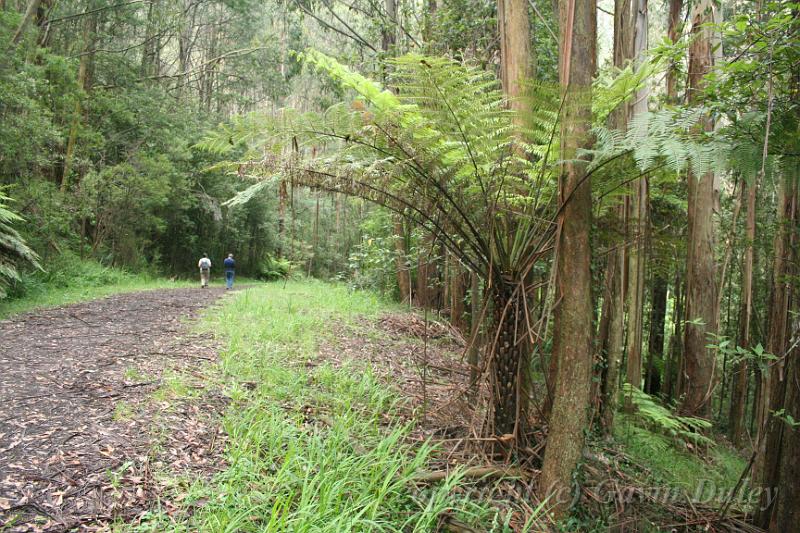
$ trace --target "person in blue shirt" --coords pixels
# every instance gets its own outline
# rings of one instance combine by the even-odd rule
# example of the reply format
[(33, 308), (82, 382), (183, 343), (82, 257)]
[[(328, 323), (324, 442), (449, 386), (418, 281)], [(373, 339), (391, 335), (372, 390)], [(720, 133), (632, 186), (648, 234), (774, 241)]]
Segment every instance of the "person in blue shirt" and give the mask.
[(235, 267), (235, 262), (233, 258), (233, 254), (228, 254), (228, 257), (223, 261), (223, 265), (225, 274), (226, 282), (226, 290), (230, 290), (233, 286)]

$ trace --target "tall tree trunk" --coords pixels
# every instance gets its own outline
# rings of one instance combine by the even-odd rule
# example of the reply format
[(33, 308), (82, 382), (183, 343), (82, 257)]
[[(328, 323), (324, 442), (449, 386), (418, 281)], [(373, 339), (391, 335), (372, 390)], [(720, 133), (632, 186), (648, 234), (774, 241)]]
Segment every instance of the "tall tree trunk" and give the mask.
[[(751, 329), (753, 298), (754, 242), (756, 234), (756, 207), (758, 183), (755, 179), (752, 183), (744, 183), (747, 190), (747, 215), (745, 231), (745, 250), (742, 267), (742, 283), (740, 303), (738, 340), (737, 345), (748, 349), (751, 345)], [(740, 359), (734, 364), (732, 376), (731, 401), (729, 415), (729, 435), (732, 442), (735, 446), (743, 446), (745, 433), (745, 412), (746, 408), (749, 371), (747, 360)]]
[(559, 188), (561, 212), (559, 218), (557, 274), (557, 295), (556, 322), (554, 330), (553, 355), (557, 362), (555, 391), (549, 425), (548, 441), (544, 457), (540, 485), (545, 495), (553, 496), (550, 502), (554, 518), (563, 518), (569, 507), (569, 496), (574, 472), (583, 451), (588, 415), (592, 360), (591, 344), (592, 328), (590, 249), (589, 240), (591, 225), (591, 183), (586, 174), (586, 162), (578, 158), (577, 151), (591, 146), (591, 85), (596, 66), (596, 2), (592, 0), (560, 0), (559, 5), (560, 37), (559, 78), (565, 101), (561, 133), (562, 165)]
[[(628, 258), (627, 298), (628, 332), (626, 350), (626, 382), (636, 388), (641, 388), (642, 374), (642, 355), (646, 246), (645, 247), (648, 219), (648, 181), (646, 177), (641, 177), (634, 182), (630, 198), (629, 225), (631, 242)], [(633, 0), (633, 55), (635, 66), (643, 63), (648, 41), (648, 9), (647, 0)], [(646, 112), (649, 92), (645, 87), (636, 92), (631, 110), (632, 119)], [(625, 401), (626, 411), (631, 412), (633, 407), (629, 397)]]
[[(691, 169), (688, 175), (688, 221), (686, 326), (684, 334), (684, 348), (685, 396), (681, 409), (684, 414), (696, 416), (709, 416), (715, 374), (715, 359), (713, 350), (707, 347), (710, 335), (717, 333), (716, 312), (717, 297), (713, 210), (714, 206), (714, 172), (708, 172), (700, 177)], [(689, 51), (689, 97), (692, 104), (700, 103), (705, 85), (704, 76), (710, 72), (712, 66), (711, 43), (712, 31), (709, 27), (713, 20), (712, 0), (701, 0), (693, 6), (692, 23), (692, 39)], [(698, 126), (706, 131), (713, 131), (712, 118), (705, 116)]]
[(787, 390), (786, 367), (790, 358), (786, 352), (789, 345), (791, 323), (789, 319), (792, 302), (791, 266), (795, 248), (795, 226), (797, 219), (797, 189), (796, 176), (781, 178), (778, 203), (778, 226), (775, 237), (772, 287), (769, 310), (769, 325), (766, 350), (779, 359), (770, 362), (768, 371), (763, 372), (761, 394), (757, 456), (754, 465), (754, 478), (764, 490), (755, 521), (764, 528), (768, 526), (774, 507), (765, 494), (767, 488), (772, 490), (779, 485), (782, 443), (785, 421), (774, 414), (784, 408)]
[[(93, 15), (88, 15), (83, 22), (83, 45), (79, 63), (77, 82), (80, 91), (89, 93), (89, 76), (90, 64), (93, 58), (92, 48), (95, 42), (97, 18)], [(78, 134), (81, 124), (83, 112), (82, 100), (85, 95), (79, 94), (76, 98), (72, 120), (65, 149), (60, 188), (62, 192), (67, 190), (72, 169)]]
[(653, 278), (649, 334), (648, 343), (648, 360), (646, 376), (646, 392), (652, 395), (659, 394), (661, 390), (661, 375), (655, 366), (656, 359), (663, 359), (664, 351), (664, 332), (668, 289), (666, 280), (657, 275)]
[[(769, 526), (770, 533), (782, 533), (796, 530), (800, 521), (800, 459), (800, 426), (784, 424), (778, 470), (781, 476), (777, 484), (777, 499), (775, 503)], [(783, 407), (786, 413), (796, 420), (800, 420), (800, 349), (794, 348), (788, 358), (785, 370), (786, 395)], [(800, 340), (800, 324), (795, 324), (794, 329), (796, 340)]]
[(530, 41), (530, 24), (528, 14), (528, 5), (526, 0), (498, 0), (497, 10), (500, 40), (500, 76), (504, 91), (508, 97), (511, 109), (519, 113), (525, 112), (526, 103), (521, 98), (525, 91), (525, 81), (530, 75), (531, 58)]
[[(667, 400), (672, 400), (676, 383), (675, 376), (680, 376), (681, 356), (681, 348), (682, 344), (680, 323), (682, 319), (681, 311), (682, 283), (679, 268), (675, 274), (673, 308), (673, 319), (674, 327), (668, 349), (664, 372), (664, 395)], [(677, 44), (681, 35), (681, 15), (683, 7), (683, 0), (669, 0), (668, 37), (671, 43)], [(671, 103), (678, 103), (677, 88), (678, 68), (673, 63), (667, 71), (667, 100)]]
[(680, 270), (675, 275), (672, 319), (673, 321), (673, 331), (670, 340), (664, 373), (664, 387), (663, 385), (664, 396), (667, 401), (672, 400), (676, 387), (676, 376), (680, 377), (682, 340), (681, 335), (681, 323), (683, 319), (682, 309), (683, 291)]
[(613, 422), (617, 398), (619, 376), (624, 340), (624, 326), (623, 322), (624, 306), (624, 294), (622, 270), (624, 265), (624, 259), (622, 248), (618, 247), (609, 253), (606, 269), (605, 288), (599, 342), (602, 358), (605, 363), (600, 386), (600, 400), (598, 421), (601, 431), (606, 435), (610, 435), (613, 428)]
[[(606, 435), (611, 432), (616, 405), (619, 375), (624, 345), (624, 310), (626, 277), (625, 270), (626, 260), (625, 247), (620, 243), (609, 252), (605, 273), (605, 290), (598, 344), (604, 367), (601, 380), (598, 416), (601, 429)], [(615, 67), (622, 69), (631, 58), (633, 51), (633, 28), (631, 22), (631, 0), (615, 0), (614, 11), (613, 62)], [(627, 130), (629, 104), (623, 102), (610, 116), (611, 126), (621, 131)], [(613, 222), (617, 224), (621, 236), (627, 221), (625, 202), (622, 202), (614, 212), (616, 216)]]
[[(671, 43), (676, 44), (680, 38), (681, 30), (681, 14), (683, 6), (683, 0), (669, 0), (668, 37)], [(678, 69), (676, 65), (671, 65), (667, 72), (667, 96), (670, 103), (677, 103), (677, 87)]]

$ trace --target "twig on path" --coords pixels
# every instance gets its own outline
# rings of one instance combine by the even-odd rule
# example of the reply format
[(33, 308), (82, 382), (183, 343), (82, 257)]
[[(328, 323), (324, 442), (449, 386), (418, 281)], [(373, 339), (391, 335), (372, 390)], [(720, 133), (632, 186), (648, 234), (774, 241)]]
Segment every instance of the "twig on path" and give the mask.
[(123, 388), (133, 388), (151, 385), (153, 384), (160, 383), (160, 380), (152, 380), (154, 381), (143, 382), (123, 385)]

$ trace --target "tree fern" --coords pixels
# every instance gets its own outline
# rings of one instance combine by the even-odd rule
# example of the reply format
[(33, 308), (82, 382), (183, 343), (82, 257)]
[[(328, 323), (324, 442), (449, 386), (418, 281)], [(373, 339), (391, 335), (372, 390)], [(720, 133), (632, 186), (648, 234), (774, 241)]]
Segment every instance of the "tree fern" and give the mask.
[(37, 268), (41, 268), (38, 262), (38, 257), (34, 251), (30, 249), (18, 232), (14, 229), (13, 225), (24, 220), (8, 207), (9, 198), (0, 192), (0, 298), (5, 297), (7, 289), (12, 282), (20, 280), (18, 265), (22, 262), (27, 262)]

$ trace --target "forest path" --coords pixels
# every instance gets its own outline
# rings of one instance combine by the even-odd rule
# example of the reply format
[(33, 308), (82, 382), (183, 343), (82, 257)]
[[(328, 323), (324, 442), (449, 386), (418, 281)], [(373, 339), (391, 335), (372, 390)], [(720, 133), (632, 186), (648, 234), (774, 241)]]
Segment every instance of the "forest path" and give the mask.
[[(0, 531), (35, 531), (96, 530), (114, 519), (142, 512), (153, 495), (151, 468), (191, 469), (215, 462), (216, 425), (208, 421), (219, 405), (199, 405), (184, 401), (171, 401), (168, 385), (174, 370), (188, 371), (216, 358), (214, 343), (211, 338), (191, 334), (185, 320), (216, 301), (225, 293), (224, 289), (202, 289), (156, 290), (123, 294), (69, 306), (38, 311), (0, 321)], [(157, 443), (163, 457), (151, 451)], [(158, 442), (153, 442), (158, 429), (163, 427)]]

